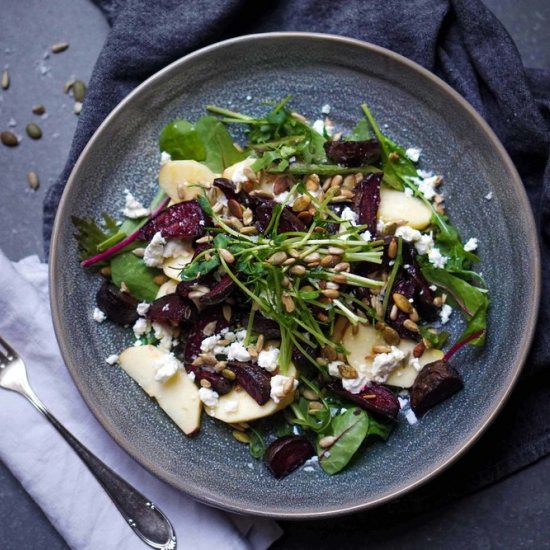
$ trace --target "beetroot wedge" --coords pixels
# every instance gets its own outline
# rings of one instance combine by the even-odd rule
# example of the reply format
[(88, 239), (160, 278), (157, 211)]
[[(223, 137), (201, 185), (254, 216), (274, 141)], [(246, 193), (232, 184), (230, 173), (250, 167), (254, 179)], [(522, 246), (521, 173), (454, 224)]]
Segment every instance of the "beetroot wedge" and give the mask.
[(264, 456), (264, 461), (269, 469), (277, 479), (282, 478), (289, 474), (303, 464), (316, 453), (308, 439), (302, 436), (284, 436), (273, 441), (266, 450)]
[[(222, 330), (229, 327), (229, 322), (224, 318), (222, 307), (218, 305), (209, 307), (201, 311), (200, 314), (190, 330), (185, 345), (184, 356), (185, 362), (192, 362), (201, 352), (201, 342), (209, 335), (216, 334)], [(211, 323), (215, 323), (214, 328), (208, 331), (210, 333), (205, 335), (204, 330)]]
[(370, 412), (375, 413), (390, 419), (395, 419), (399, 411), (400, 407), (397, 397), (387, 388), (381, 385), (375, 383), (371, 383), (363, 388), (359, 393), (354, 394), (344, 389), (340, 381), (331, 381), (326, 385), (330, 390), (339, 395), (358, 405), (362, 408)]
[(361, 166), (375, 161), (379, 159), (381, 152), (379, 142), (375, 139), (371, 139), (364, 141), (328, 141), (324, 143), (324, 149), (329, 160), (338, 164), (351, 167)]
[(211, 225), (211, 221), (204, 213), (197, 200), (192, 200), (176, 204), (168, 208), (141, 228), (138, 238), (141, 240), (149, 240), (159, 231), (164, 238), (187, 237), (199, 237), (203, 235), (205, 231), (205, 226)]
[(96, 297), (96, 301), (99, 309), (104, 312), (108, 319), (122, 326), (133, 324), (138, 318), (137, 308), (138, 300), (129, 294), (121, 291), (113, 284), (105, 281), (98, 291)]
[[(253, 208), (256, 220), (256, 226), (261, 233), (264, 234), (268, 227), (272, 218), (274, 209), (277, 203), (267, 200), (260, 201), (255, 201)], [(279, 224), (277, 228), (277, 233), (282, 233), (296, 231), (302, 232), (307, 231), (307, 228), (303, 222), (294, 214), (290, 208), (286, 207), (283, 210), (279, 219)]]
[(154, 300), (150, 306), (146, 314), (146, 318), (160, 322), (171, 322), (175, 324), (194, 322), (197, 314), (196, 308), (192, 301), (182, 297), (177, 294), (170, 294)]
[(213, 390), (217, 392), (219, 395), (223, 395), (229, 392), (233, 386), (233, 382), (229, 380), (220, 374), (202, 367), (200, 366), (196, 366), (190, 363), (185, 363), (184, 365), (187, 372), (194, 372), (196, 381), (200, 383), (201, 380), (207, 380), (210, 384)]
[(245, 363), (234, 361), (229, 361), (226, 367), (235, 374), (237, 383), (260, 405), (264, 405), (269, 400), (271, 388), (270, 381), (271, 377), (263, 368), (251, 363)]
[(376, 234), (377, 222), (377, 214), (380, 203), (380, 186), (382, 179), (382, 173), (369, 173), (360, 181), (356, 188), (354, 203), (354, 207), (358, 217), (358, 223), (362, 225), (366, 225), (372, 235)]
[(212, 305), (220, 303), (230, 296), (236, 286), (235, 284), (229, 275), (224, 275), (218, 283), (214, 284), (208, 293), (199, 298), (199, 302), (203, 305)]

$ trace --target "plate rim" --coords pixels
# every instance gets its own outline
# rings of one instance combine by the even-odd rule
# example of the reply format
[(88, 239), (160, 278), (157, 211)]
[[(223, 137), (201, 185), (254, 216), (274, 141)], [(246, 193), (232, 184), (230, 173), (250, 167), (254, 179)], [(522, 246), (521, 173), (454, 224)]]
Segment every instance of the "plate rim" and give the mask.
[[(120, 447), (147, 470), (165, 482), (202, 503), (239, 514), (245, 514), (280, 519), (315, 519), (340, 516), (376, 507), (409, 493), (435, 478), (459, 459), (480, 437), (499, 414), (511, 393), (523, 368), (534, 337), (541, 293), (540, 250), (534, 217), (524, 186), (515, 166), (501, 142), (488, 124), (466, 99), (439, 77), (415, 62), (393, 51), (362, 40), (333, 34), (279, 31), (245, 35), (221, 41), (196, 50), (176, 60), (154, 74), (138, 86), (116, 105), (95, 131), (80, 154), (68, 178), (56, 213), (50, 247), (49, 278), (49, 292), (54, 330), (63, 360), (83, 400), (101, 425)], [(511, 184), (518, 194), (520, 211), (525, 214), (524, 225), (529, 235), (528, 244), (534, 275), (531, 290), (531, 301), (526, 319), (526, 329), (518, 346), (517, 360), (507, 386), (500, 395), (496, 407), (485, 416), (473, 435), (463, 442), (453, 455), (426, 474), (394, 491), (370, 501), (349, 506), (339, 505), (317, 512), (292, 512), (270, 511), (252, 506), (234, 505), (224, 497), (210, 498), (190, 489), (145, 458), (110, 423), (95, 402), (70, 361), (71, 353), (63, 332), (62, 315), (57, 298), (59, 289), (55, 283), (58, 263), (57, 243), (62, 224), (63, 213), (69, 208), (71, 191), (88, 154), (104, 130), (126, 105), (153, 83), (195, 58), (237, 43), (265, 39), (270, 40), (288, 38), (308, 39), (316, 41), (329, 41), (362, 48), (405, 66), (424, 77), (459, 104), (470, 116), (493, 146), (511, 179)]]

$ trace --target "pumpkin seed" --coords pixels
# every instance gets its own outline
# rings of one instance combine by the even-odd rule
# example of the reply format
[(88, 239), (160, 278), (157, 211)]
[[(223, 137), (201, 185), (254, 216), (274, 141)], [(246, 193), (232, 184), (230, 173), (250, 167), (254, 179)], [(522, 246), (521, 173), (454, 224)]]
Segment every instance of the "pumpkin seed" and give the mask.
[(56, 43), (51, 46), (50, 49), (54, 54), (60, 53), (68, 49), (69, 47), (69, 43), (65, 42), (59, 42), (61, 43)]
[(39, 185), (40, 185), (39, 178), (36, 172), (32, 170), (27, 173), (27, 180), (30, 187), (34, 190), (38, 189)]
[(400, 342), (400, 337), (396, 330), (388, 326), (386, 326), (383, 330), (383, 337), (386, 342), (391, 345), (398, 345)]
[(399, 293), (392, 293), (392, 297), (395, 304), (402, 312), (409, 314), (413, 311), (413, 306), (405, 296)]
[(241, 443), (246, 444), (250, 443), (251, 440), (249, 435), (247, 433), (237, 430), (233, 430), (232, 435), (235, 439)]
[(2, 143), (6, 146), (10, 147), (14, 147), (18, 145), (19, 143), (17, 136), (12, 132), (10, 131), (3, 131), (0, 135), (0, 139)]
[(10, 83), (10, 79), (8, 70), (4, 70), (2, 73), (1, 84), (2, 89), (6, 90), (7, 89), (9, 88)]
[(34, 123), (28, 123), (26, 127), (26, 131), (29, 136), (31, 138), (36, 140), (41, 138), (42, 136), (42, 131), (40, 127)]
[(72, 87), (73, 95), (74, 99), (79, 102), (83, 102), (87, 91), (87, 88), (85, 84), (82, 80), (75, 80)]
[(39, 104), (32, 107), (32, 112), (37, 115), (43, 115), (46, 111), (46, 110), (44, 106), (45, 105)]

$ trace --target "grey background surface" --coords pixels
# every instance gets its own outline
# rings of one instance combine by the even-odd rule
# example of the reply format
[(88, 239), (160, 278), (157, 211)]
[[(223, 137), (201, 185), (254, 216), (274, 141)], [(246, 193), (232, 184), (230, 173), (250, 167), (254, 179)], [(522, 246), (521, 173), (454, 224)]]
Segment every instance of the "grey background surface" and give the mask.
[[(42, 256), (41, 213), (44, 192), (62, 170), (78, 120), (73, 111), (73, 99), (63, 93), (63, 85), (71, 78), (88, 80), (108, 30), (106, 20), (89, 0), (53, 0), (47, 3), (36, 0), (14, 1), (0, 0), (0, 70), (8, 68), (12, 80), (9, 90), (0, 92), (0, 131), (9, 128), (22, 138), (19, 147), (12, 149), (0, 146), (0, 234), (2, 250), (13, 260), (35, 253)], [(353, 548), (357, 547), (392, 548), (462, 548), (465, 544), (474, 548), (550, 548), (550, 458), (546, 458), (527, 469), (485, 490), (425, 514), (396, 518), (387, 524), (376, 521), (368, 513), (332, 521), (284, 523), (286, 534), (275, 546), (279, 548)], [(66, 545), (23, 489), (0, 463), (0, 549), (65, 549)], [(550, 2), (546, 0), (485, 0), (487, 4), (510, 31), (527, 66), (550, 68)], [(33, 141), (26, 136), (24, 128), (29, 121), (41, 125), (44, 134), (41, 140)], [(32, 169), (38, 172), (42, 184), (38, 191), (30, 191), (25, 174)], [(50, 45), (62, 41), (70, 42), (69, 50), (59, 54), (47, 53)], [(42, 118), (31, 113), (32, 106), (39, 103), (46, 105), (47, 115)]]

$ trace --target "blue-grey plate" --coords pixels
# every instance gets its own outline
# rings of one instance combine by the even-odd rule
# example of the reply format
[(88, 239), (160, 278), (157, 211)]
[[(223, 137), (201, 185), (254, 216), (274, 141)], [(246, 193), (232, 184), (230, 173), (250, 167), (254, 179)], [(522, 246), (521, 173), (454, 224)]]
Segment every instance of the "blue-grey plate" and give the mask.
[[(429, 72), (395, 53), (360, 41), (334, 36), (300, 33), (277, 33), (236, 38), (202, 49), (166, 67), (130, 94), (107, 118), (90, 141), (75, 166), (63, 196), (54, 231), (50, 269), (53, 318), (63, 357), (87, 405), (117, 442), (151, 472), (202, 502), (237, 512), (285, 518), (309, 518), (346, 513), (370, 507), (401, 495), (436, 475), (465, 452), (498, 413), (517, 378), (530, 343), (537, 312), (539, 288), (539, 259), (534, 222), (522, 184), (505, 150), (480, 116), (453, 90)], [(92, 320), (95, 293), (100, 283), (99, 277), (79, 267), (71, 215), (97, 217), (104, 211), (116, 217), (123, 205), (125, 187), (146, 202), (154, 195), (159, 164), (158, 135), (164, 124), (175, 118), (196, 119), (204, 113), (204, 105), (213, 103), (234, 109), (259, 113), (263, 101), (280, 98), (293, 93), (292, 107), (313, 120), (320, 117), (322, 105), (329, 104), (336, 126), (347, 130), (361, 117), (360, 102), (367, 102), (384, 130), (402, 145), (423, 148), (422, 164), (445, 176), (444, 190), (449, 214), (464, 238), (479, 238), (480, 268), (492, 291), (488, 341), (484, 349), (461, 351), (454, 362), (465, 378), (465, 390), (431, 412), (416, 426), (401, 422), (386, 444), (376, 444), (363, 451), (348, 469), (332, 478), (316, 468), (312, 471), (302, 469), (277, 482), (261, 462), (250, 458), (247, 447), (236, 442), (227, 428), (205, 417), (199, 436), (189, 440), (121, 369), (107, 365), (104, 357), (119, 352), (132, 341), (128, 332), (109, 323), (99, 325)], [(460, 329), (457, 312), (451, 325), (455, 337)]]

